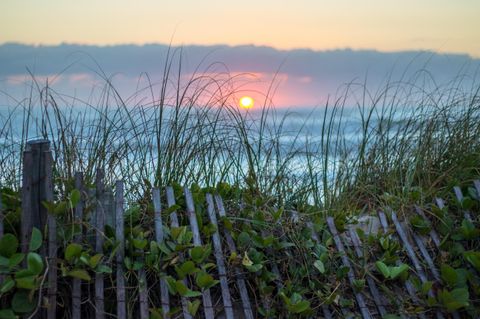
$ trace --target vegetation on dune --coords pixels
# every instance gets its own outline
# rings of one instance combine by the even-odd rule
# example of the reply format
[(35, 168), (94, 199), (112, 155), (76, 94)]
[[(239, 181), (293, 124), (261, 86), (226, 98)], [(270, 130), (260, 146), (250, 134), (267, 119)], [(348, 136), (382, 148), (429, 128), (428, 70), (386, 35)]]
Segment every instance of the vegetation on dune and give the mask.
[[(171, 210), (185, 211), (185, 204), (180, 185), (189, 185), (192, 190), (203, 235), (208, 242), (216, 228), (200, 217), (206, 215), (205, 192), (219, 192), (226, 201), (231, 217), (220, 220), (220, 228), (230, 230), (239, 252), (228, 255), (228, 264), (239, 266), (246, 274), (259, 306), (262, 300), (270, 300), (272, 309), (261, 305), (258, 312), (268, 317), (310, 315), (326, 304), (348, 309), (354, 302), (350, 288), (341, 284), (348, 276), (324, 218), (332, 215), (339, 232), (358, 215), (373, 214), (377, 208), (391, 207), (404, 216), (420, 235), (436, 228), (443, 238), (441, 259), (437, 260), (443, 287), (432, 287), (433, 283), (414, 281), (412, 266), (400, 254), (401, 248), (389, 233), (370, 234), (358, 233), (368, 255), (355, 266), (359, 275), (354, 288), (359, 291), (365, 289), (365, 278), (373, 273), (390, 303), (396, 305), (395, 285), (410, 278), (421, 299), (419, 308), (410, 300), (397, 306), (402, 312), (415, 313), (438, 309), (452, 312), (460, 310), (472, 316), (477, 315), (470, 293), (479, 295), (480, 285), (473, 269), (479, 270), (480, 234), (477, 213), (472, 222), (461, 217), (464, 210), (479, 212), (479, 195), (470, 186), (480, 175), (480, 85), (465, 89), (465, 79), (460, 77), (446, 86), (429, 88), (428, 73), (420, 72), (413, 78), (388, 83), (377, 92), (370, 92), (365, 84), (349, 83), (335, 99), (311, 113), (322, 116), (312, 126), (307, 120), (293, 133), (288, 122), (295, 114), (294, 108), (284, 114), (268, 103), (270, 92), (260, 110), (247, 112), (234, 105), (234, 96), (243, 88), (227, 73), (212, 77), (201, 71), (184, 82), (175, 53), (167, 59), (159, 91), (151, 83), (131, 97), (123, 98), (105, 75), (105, 87), (94, 102), (81, 101), (61, 94), (48, 85), (41, 86), (33, 77), (30, 96), (0, 114), (0, 182), (7, 234), (0, 241), (0, 270), (6, 279), (0, 287), (0, 297), (7, 296), (15, 313), (29, 313), (34, 307), (32, 296), (41, 284), (46, 265), (37, 253), (42, 238), (34, 235), (28, 254), (17, 253), (20, 203), (21, 155), (27, 140), (33, 136), (49, 139), (52, 143), (54, 159), (55, 203), (44, 203), (66, 227), (61, 233), (61, 286), (65, 290), (71, 277), (87, 281), (96, 273), (111, 273), (116, 244), (113, 230), (107, 227), (104, 255), (96, 254), (90, 243), (74, 244), (71, 238), (79, 232), (70, 219), (79, 196), (74, 187), (74, 172), (84, 171), (86, 188), (94, 186), (96, 169), (104, 168), (108, 185), (121, 178), (126, 188), (127, 282), (133, 282), (140, 268), (148, 269), (148, 283), (158, 282), (157, 277), (166, 278), (171, 296), (188, 296), (190, 312), (196, 313), (200, 304), (199, 291), (219, 285), (211, 270), (214, 260), (209, 243), (197, 249), (191, 246), (192, 234), (188, 227), (165, 227), (166, 239), (163, 244), (152, 240), (152, 188), (174, 185), (177, 204)], [(431, 214), (432, 222), (410, 213), (415, 202)], [(459, 184), (467, 195), (463, 201), (455, 201), (450, 189)], [(430, 204), (438, 195), (456, 204), (446, 208)], [(278, 279), (270, 267), (275, 263), (284, 279), (279, 289)], [(291, 209), (301, 213), (297, 223), (286, 217)], [(184, 278), (189, 278), (193, 289), (182, 286)], [(130, 294), (131, 312), (137, 294)], [(151, 309), (151, 316), (160, 316), (160, 309)], [(307, 218), (313, 222), (313, 230), (305, 222)], [(312, 230), (318, 234), (319, 240), (313, 240)], [(431, 289), (436, 289), (436, 297), (429, 295)], [(14, 313), (0, 312), (5, 318)], [(242, 210), (237, 207), (241, 198)]]

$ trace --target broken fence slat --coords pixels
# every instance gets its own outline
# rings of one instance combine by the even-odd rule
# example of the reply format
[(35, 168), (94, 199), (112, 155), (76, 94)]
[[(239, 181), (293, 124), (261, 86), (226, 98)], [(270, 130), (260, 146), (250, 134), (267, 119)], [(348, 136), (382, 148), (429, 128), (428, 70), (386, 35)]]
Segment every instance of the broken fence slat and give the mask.
[[(349, 280), (351, 286), (353, 287), (355, 282), (355, 276), (353, 270), (349, 261), (342, 243), (335, 225), (334, 221), (332, 217), (327, 217), (327, 224), (333, 237), (337, 249), (341, 255), (342, 262), (344, 266), (349, 268), (347, 276)], [(363, 318), (371, 318), (371, 316), (362, 294), (358, 293), (359, 292), (354, 292), (357, 303)]]
[[(245, 281), (241, 272), (238, 267), (234, 266), (237, 287), (239, 291), (243, 307), (244, 313), (246, 319), (253, 319), (254, 317), (246, 285)], [(236, 253), (236, 246), (234, 241), (230, 233), (227, 229), (224, 229), (224, 234), (230, 253)], [(221, 218), (226, 218), (226, 213), (222, 198), (217, 194), (215, 197), (215, 202), (218, 209), (218, 213)]]
[[(172, 207), (176, 204), (174, 192), (173, 188), (169, 186), (169, 187), (166, 188), (167, 202), (168, 207)], [(186, 298), (187, 297), (181, 296), (181, 298), (182, 310), (184, 319), (191, 319), (192, 317), (188, 310), (188, 302)], [(172, 211), (170, 215), (170, 223), (172, 227), (179, 227), (179, 221), (178, 216), (176, 211)], [(183, 279), (183, 284), (187, 287), (188, 287), (188, 283), (186, 278)], [(181, 254), (179, 259), (181, 263), (183, 260), (183, 255), (182, 256)]]
[(117, 180), (115, 192), (115, 231), (116, 239), (119, 244), (116, 255), (116, 264), (117, 268), (116, 272), (117, 286), (116, 292), (117, 298), (117, 319), (127, 319), (126, 304), (126, 294), (124, 272), (123, 266), (124, 262), (125, 247), (124, 226), (124, 186), (122, 182), (118, 181)]
[[(381, 297), (377, 287), (374, 281), (371, 276), (367, 274), (366, 280), (371, 294), (373, 298), (375, 304), (381, 316), (384, 317), (387, 313), (385, 306), (388, 306)], [(359, 258), (363, 258), (363, 253), (361, 249), (360, 250), (361, 245), (361, 241), (354, 229), (350, 228), (349, 231), (351, 239), (356, 253)]]
[[(164, 234), (162, 218), (161, 214), (162, 214), (161, 202), (160, 191), (157, 187), (153, 191), (153, 200), (155, 219), (155, 234), (157, 243), (161, 244), (164, 240)], [(170, 310), (170, 304), (168, 287), (165, 279), (161, 277), (160, 282), (160, 291), (162, 311), (164, 318), (168, 318)]]
[(218, 224), (212, 195), (210, 194), (206, 194), (207, 207), (209, 218), (212, 224), (216, 227), (216, 231), (212, 235), (212, 239), (214, 248), (214, 252), (217, 264), (220, 283), (222, 296), (226, 319), (234, 319), (233, 309), (230, 292), (228, 285), (227, 272), (224, 260), (224, 257), (221, 244), (221, 240), (218, 228)]
[[(202, 242), (198, 225), (198, 223), (195, 211), (193, 198), (190, 190), (185, 187), (184, 189), (184, 193), (186, 201), (187, 211), (187, 215), (190, 222), (190, 226), (193, 234), (193, 246), (202, 246)], [(215, 317), (210, 293), (210, 289), (205, 289), (202, 291), (202, 295), (205, 317), (208, 319), (212, 319)]]

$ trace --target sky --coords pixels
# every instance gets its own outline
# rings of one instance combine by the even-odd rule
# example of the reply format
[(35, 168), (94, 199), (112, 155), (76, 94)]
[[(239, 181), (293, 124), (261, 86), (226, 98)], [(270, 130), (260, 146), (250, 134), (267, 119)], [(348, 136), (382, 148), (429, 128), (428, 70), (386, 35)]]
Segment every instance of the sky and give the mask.
[(1, 0), (0, 5), (0, 43), (17, 42), (32, 44), (58, 44), (64, 42), (70, 43), (103, 45), (133, 43), (137, 44), (152, 43), (194, 44), (206, 45), (217, 44), (240, 45), (244, 44), (265, 45), (280, 49), (307, 48), (318, 50), (346, 48), (359, 49), (373, 49), (382, 51), (415, 50), (419, 49), (453, 53), (465, 53), (480, 58), (480, 0), (404, 0), (400, 1), (386, 0), (338, 0), (334, 1), (314, 0), (245, 0), (241, 1), (213, 0), (138, 0), (85, 0), (79, 1), (57, 0)]
[(406, 76), (414, 78), (420, 69), (433, 78), (434, 83), (447, 83), (462, 74), (476, 79), (480, 65), (480, 0), (362, 0), (338, 0), (334, 1), (314, 0), (245, 0), (241, 1), (197, 0), (84, 0), (80, 1), (58, 0), (0, 0), (0, 94), (0, 104), (9, 103), (12, 96), (21, 99), (30, 75), (27, 70), (43, 81), (55, 79), (58, 89), (77, 96), (80, 86), (90, 93), (92, 86), (98, 85), (98, 68), (102, 68), (108, 77), (115, 74), (115, 84), (128, 95), (132, 88), (137, 88), (143, 72), (148, 72), (152, 80), (161, 79), (168, 44), (183, 48), (184, 69), (186, 78), (202, 63), (201, 71), (210, 63), (222, 62), (231, 74), (249, 73), (249, 85), (241, 85), (251, 95), (265, 95), (275, 78), (275, 104), (281, 106), (322, 104), (342, 86), (353, 81), (366, 81), (373, 90), (384, 85), (386, 81)]

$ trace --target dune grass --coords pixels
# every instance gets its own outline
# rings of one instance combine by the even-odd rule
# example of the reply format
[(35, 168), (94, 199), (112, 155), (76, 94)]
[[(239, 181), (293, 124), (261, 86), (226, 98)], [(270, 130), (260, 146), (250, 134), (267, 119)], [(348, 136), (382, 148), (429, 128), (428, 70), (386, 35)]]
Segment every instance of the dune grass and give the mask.
[[(32, 77), (29, 96), (1, 112), (0, 137), (2, 141), (0, 152), (0, 181), (2, 185), (18, 189), (20, 181), (21, 153), (27, 140), (33, 137), (47, 138), (52, 141), (55, 159), (55, 177), (66, 185), (71, 185), (75, 171), (82, 171), (93, 184), (95, 168), (105, 167), (108, 181), (124, 179), (130, 201), (137, 201), (154, 186), (162, 187), (172, 183), (211, 187), (223, 182), (274, 199), (276, 204), (299, 208), (310, 204), (322, 210), (368, 209), (384, 201), (408, 202), (410, 194), (419, 190), (427, 198), (449, 189), (452, 184), (467, 183), (480, 174), (480, 86), (473, 80), (459, 77), (447, 85), (437, 86), (426, 72), (418, 72), (414, 78), (386, 82), (382, 89), (372, 92), (365, 83), (348, 83), (325, 105), (317, 107), (293, 130), (289, 124), (296, 112), (295, 108), (279, 111), (271, 103), (270, 92), (266, 93), (264, 103), (251, 113), (237, 108), (234, 97), (243, 89), (237, 78), (225, 72), (216, 75), (202, 70), (185, 80), (182, 76), (181, 60), (176, 52), (171, 52), (165, 63), (163, 79), (159, 85), (152, 84), (146, 75), (147, 84), (130, 97), (124, 97), (116, 90), (109, 77), (99, 72), (105, 82), (100, 93), (86, 101), (63, 95), (46, 83), (39, 83)], [(473, 85), (466, 89), (467, 82)]]

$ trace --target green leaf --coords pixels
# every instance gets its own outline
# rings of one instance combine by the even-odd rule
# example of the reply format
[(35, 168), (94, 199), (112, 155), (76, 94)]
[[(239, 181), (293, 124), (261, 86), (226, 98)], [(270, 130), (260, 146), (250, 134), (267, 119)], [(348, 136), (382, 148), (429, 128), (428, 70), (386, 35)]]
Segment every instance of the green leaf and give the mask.
[(190, 314), (191, 315), (195, 317), (196, 314), (198, 310), (201, 303), (200, 300), (197, 299), (191, 302), (192, 301), (189, 301), (187, 303), (187, 309)]
[(325, 270), (324, 263), (320, 260), (316, 260), (314, 263), (314, 267), (317, 268), (318, 271), (323, 274), (324, 272), (325, 274)]
[(93, 256), (89, 259), (89, 266), (94, 269), (95, 268), (96, 268), (103, 256), (103, 254), (97, 254)]
[(460, 229), (460, 231), (462, 235), (465, 239), (470, 240), (474, 239), (480, 235), (480, 229), (475, 228), (474, 224), (469, 220), (465, 219), (462, 222)]
[(95, 272), (100, 273), (111, 274), (113, 272), (112, 268), (108, 267), (110, 266), (104, 265), (98, 265), (100, 266), (96, 267)]
[(200, 264), (210, 255), (211, 251), (211, 247), (208, 245), (204, 246), (200, 246), (194, 247), (191, 249), (190, 250), (190, 255), (192, 259), (195, 263)]
[(12, 269), (18, 265), (24, 260), (25, 256), (25, 254), (21, 253), (15, 253), (10, 257), (8, 261), (8, 265), (9, 269)]
[(445, 264), (441, 266), (441, 277), (444, 282), (449, 286), (453, 288), (454, 287), (456, 286), (458, 278), (457, 273), (455, 270), (455, 269), (448, 265)]
[(438, 298), (441, 304), (449, 311), (454, 311), (469, 305), (469, 294), (468, 289), (464, 288), (458, 288), (451, 291), (445, 290), (440, 290), (438, 293)]
[(139, 239), (133, 238), (132, 241), (133, 246), (137, 249), (142, 250), (147, 246), (148, 242), (146, 239), (142, 238)]
[(375, 263), (376, 267), (379, 271), (386, 279), (390, 278), (390, 271), (388, 266), (382, 262), (380, 261), (378, 261)]
[(9, 291), (15, 286), (15, 281), (11, 278), (13, 277), (8, 276), (0, 287), (0, 294), (3, 294)]
[(244, 266), (251, 272), (257, 272), (263, 268), (263, 265), (261, 264), (254, 264), (250, 266)]
[(9, 233), (6, 233), (0, 240), (0, 255), (4, 257), (9, 258), (15, 253), (16, 253), (18, 246), (18, 242), (17, 238), (13, 235)]
[(175, 289), (181, 296), (188, 297), (197, 297), (202, 295), (201, 292), (195, 291), (193, 291), (187, 288), (181, 280), (177, 280), (175, 283)]
[(409, 266), (405, 264), (401, 264), (398, 266), (393, 267), (389, 267), (390, 269), (390, 277), (391, 279), (395, 279), (405, 272), (409, 269)]
[(33, 227), (30, 241), (29, 246), (29, 251), (34, 251), (38, 250), (41, 246), (43, 241), (42, 234), (38, 228)]
[(74, 207), (80, 202), (81, 196), (81, 192), (77, 189), (73, 189), (69, 195), (72, 207)]
[(41, 256), (36, 253), (30, 252), (27, 256), (27, 263), (28, 269), (32, 271), (35, 275), (37, 275), (41, 274), (44, 268), (43, 261), (41, 257)]
[(0, 319), (15, 319), (17, 318), (12, 310), (13, 309), (2, 309), (4, 310), (0, 310)]
[(480, 252), (474, 251), (468, 251), (464, 253), (464, 258), (478, 271), (480, 271)]
[(73, 262), (71, 261), (75, 258), (79, 258), (82, 252), (82, 246), (78, 244), (74, 243), (72, 243), (68, 245), (65, 251), (65, 260), (69, 261), (67, 262)]
[(185, 278), (188, 275), (190, 275), (199, 270), (196, 268), (194, 262), (190, 261), (187, 261), (182, 264), (183, 265), (177, 266), (176, 265), (175, 270), (180, 280), (181, 279)]
[(37, 276), (35, 275), (29, 275), (31, 276), (16, 277), (15, 281), (16, 283), (17, 288), (19, 288), (31, 290), (36, 288), (37, 284)]
[(32, 300), (29, 298), (29, 294), (25, 291), (17, 291), (13, 297), (12, 302), (12, 308), (14, 312), (19, 313), (29, 313), (33, 311), (36, 307), (36, 300)]
[(72, 277), (81, 279), (86, 281), (90, 281), (91, 279), (91, 278), (87, 271), (82, 269), (75, 269), (73, 270), (68, 272), (67, 275)]
[(203, 271), (196, 274), (196, 285), (202, 289), (208, 289), (216, 285), (219, 281), (214, 279), (211, 275)]

